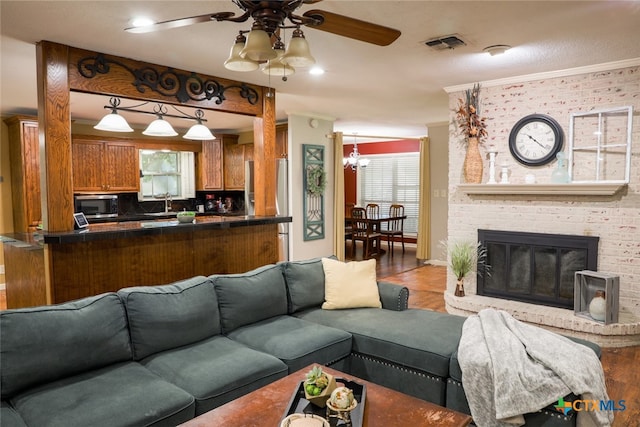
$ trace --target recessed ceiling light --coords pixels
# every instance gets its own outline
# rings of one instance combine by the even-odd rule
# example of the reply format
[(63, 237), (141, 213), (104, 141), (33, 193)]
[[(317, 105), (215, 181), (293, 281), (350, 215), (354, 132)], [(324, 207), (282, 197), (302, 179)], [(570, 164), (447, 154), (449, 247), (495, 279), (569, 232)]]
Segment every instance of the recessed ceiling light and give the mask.
[(488, 53), (492, 56), (503, 54), (510, 49), (511, 49), (511, 46), (505, 45), (493, 45), (484, 48), (483, 51)]
[(315, 75), (321, 75), (325, 73), (325, 70), (319, 67), (314, 67), (309, 70), (309, 72), (310, 74)]
[(156, 22), (151, 19), (146, 17), (137, 17), (139, 18), (134, 18), (130, 24), (134, 27), (143, 27), (152, 25)]

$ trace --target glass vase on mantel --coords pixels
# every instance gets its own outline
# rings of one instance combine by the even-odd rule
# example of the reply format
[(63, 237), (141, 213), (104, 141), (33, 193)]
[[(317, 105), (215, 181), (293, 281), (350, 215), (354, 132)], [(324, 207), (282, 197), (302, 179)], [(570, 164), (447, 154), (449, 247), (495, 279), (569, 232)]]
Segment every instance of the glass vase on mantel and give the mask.
[(479, 148), (479, 141), (477, 137), (469, 137), (468, 140), (467, 149), (463, 166), (463, 171), (465, 183), (474, 184), (478, 184), (482, 182), (483, 170), (483, 166), (482, 157)]

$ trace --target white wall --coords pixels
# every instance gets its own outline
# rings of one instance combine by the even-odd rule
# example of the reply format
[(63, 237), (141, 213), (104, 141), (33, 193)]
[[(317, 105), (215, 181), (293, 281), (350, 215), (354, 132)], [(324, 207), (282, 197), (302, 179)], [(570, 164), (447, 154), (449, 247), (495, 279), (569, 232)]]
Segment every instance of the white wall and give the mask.
[[(325, 136), (333, 132), (333, 121), (314, 117), (318, 126), (314, 128), (309, 125), (312, 117), (297, 115), (288, 115), (288, 139), (290, 195), (290, 211), (293, 221), (290, 225), (290, 260), (301, 260), (323, 256), (333, 255), (333, 201), (334, 193), (333, 140)], [(302, 148), (303, 144), (321, 145), (325, 147), (325, 169), (327, 177), (327, 183), (324, 198), (324, 206), (325, 226), (324, 239), (308, 241), (303, 241), (303, 217), (303, 155)]]
[[(551, 174), (557, 162), (540, 167), (526, 167), (518, 163), (511, 157), (508, 147), (509, 131), (520, 118), (533, 113), (549, 114), (561, 124), (567, 139), (569, 135), (570, 113), (610, 107), (634, 106), (632, 145), (631, 178), (628, 187), (615, 196), (502, 195), (470, 196), (456, 188), (462, 181), (462, 168), (465, 150), (458, 145), (459, 137), (450, 126), (449, 183), (449, 203), (448, 240), (477, 240), (477, 228), (548, 233), (600, 236), (598, 270), (620, 275), (620, 315), (640, 319), (640, 66), (596, 71), (579, 71), (559, 77), (517, 80), (511, 78), (509, 83), (485, 85), (481, 91), (482, 115), (487, 117), (488, 143), (496, 146), (499, 153), (497, 158), (498, 164), (506, 160), (511, 168), (511, 183), (523, 184), (525, 175), (534, 174), (538, 183), (549, 183)], [(462, 92), (450, 92), (449, 106), (453, 111)], [(475, 293), (475, 278), (470, 276), (469, 284), (465, 283), (466, 293)], [(455, 284), (454, 277), (448, 277), (448, 289), (452, 290)], [(488, 179), (486, 160), (483, 183)], [(563, 148), (567, 154), (567, 143)]]

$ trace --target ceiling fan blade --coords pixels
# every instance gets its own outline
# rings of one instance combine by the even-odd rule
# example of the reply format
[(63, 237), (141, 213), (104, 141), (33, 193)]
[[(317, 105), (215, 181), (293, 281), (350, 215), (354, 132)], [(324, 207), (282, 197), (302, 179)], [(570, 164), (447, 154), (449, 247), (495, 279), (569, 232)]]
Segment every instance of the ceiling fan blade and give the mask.
[(219, 13), (214, 13), (171, 20), (159, 22), (150, 25), (139, 27), (133, 27), (125, 28), (125, 31), (132, 33), (145, 33), (187, 26), (199, 23), (217, 20), (225, 20), (236, 15), (232, 12), (221, 12)]
[(319, 25), (308, 24), (309, 27), (346, 37), (381, 46), (386, 46), (394, 42), (402, 33), (398, 30), (341, 15), (321, 10), (309, 10), (302, 15), (322, 21)]

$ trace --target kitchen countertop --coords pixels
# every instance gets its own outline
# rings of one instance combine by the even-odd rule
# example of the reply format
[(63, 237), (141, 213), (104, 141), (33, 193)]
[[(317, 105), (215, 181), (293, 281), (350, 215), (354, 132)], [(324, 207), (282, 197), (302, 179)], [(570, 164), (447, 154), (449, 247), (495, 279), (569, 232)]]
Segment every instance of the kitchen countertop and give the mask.
[(31, 233), (7, 233), (0, 237), (2, 243), (21, 244), (27, 246), (39, 247), (45, 243), (50, 244), (58, 244), (84, 242), (98, 240), (130, 238), (142, 236), (188, 232), (212, 229), (220, 229), (292, 222), (292, 217), (262, 216), (244, 216), (221, 215), (198, 215), (193, 223), (179, 223), (175, 217), (158, 219), (158, 217), (143, 215), (144, 220), (140, 220), (117, 222), (101, 223), (90, 224), (86, 229), (66, 232), (48, 232), (44, 231)]

